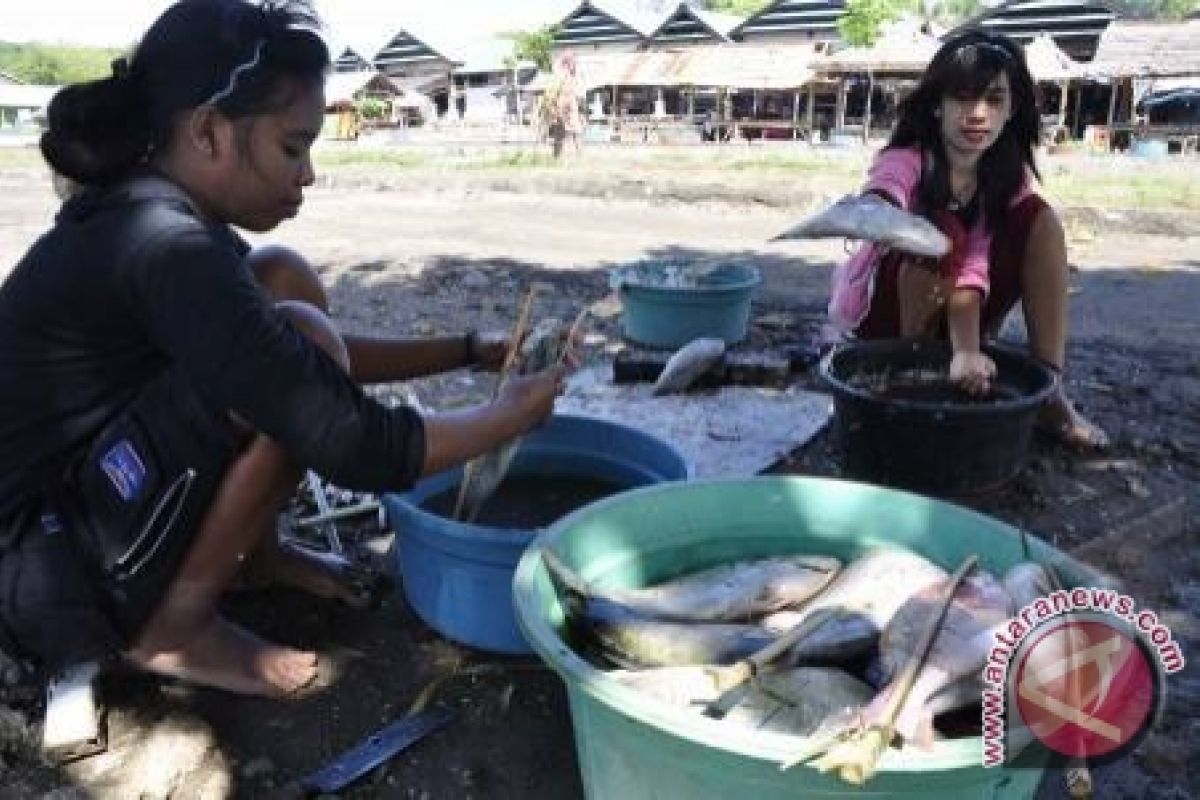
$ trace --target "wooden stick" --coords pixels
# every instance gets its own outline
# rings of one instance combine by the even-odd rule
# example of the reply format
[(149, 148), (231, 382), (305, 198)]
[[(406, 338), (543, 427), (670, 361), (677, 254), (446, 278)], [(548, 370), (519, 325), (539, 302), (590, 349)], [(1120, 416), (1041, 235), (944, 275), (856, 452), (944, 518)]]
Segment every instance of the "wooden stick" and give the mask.
[(585, 306), (579, 313), (569, 330), (564, 346), (557, 363), (560, 366), (564, 363), (572, 351), (574, 342), (585, 320), (589, 315), (589, 307)]
[[(869, 762), (861, 771), (853, 770), (850, 765), (825, 762), (825, 767), (839, 767), (839, 773), (843, 779), (856, 784), (862, 784), (874, 771), (874, 765), (890, 743), (894, 733), (895, 720), (907, 699), (926, 660), (960, 584), (969, 572), (977, 566), (978, 556), (970, 555), (948, 579), (936, 605), (937, 611), (922, 633), (917, 646), (892, 685), (896, 687), (890, 696), (881, 716), (882, 724), (876, 725), (862, 733), (858, 746), (871, 752)], [(783, 771), (822, 751), (806, 747), (806, 751), (800, 758), (794, 757), (780, 766)]]
[[(493, 403), (497, 399), (506, 379), (516, 365), (521, 349), (523, 340), (528, 332), (532, 309), (537, 292), (537, 285), (535, 284), (528, 289), (510, 335), (509, 348), (497, 379), (492, 395)], [(457, 496), (452, 519), (461, 520), (469, 486), (473, 481), (478, 462), (476, 457), (465, 465)]]
[(493, 394), (493, 400), (497, 398), (504, 381), (514, 368), (520, 355), (523, 341), (528, 332), (529, 328), (533, 304), (538, 290), (536, 284), (531, 286), (527, 292), (516, 320), (509, 341), (509, 349), (499, 375)]
[(789, 650), (797, 643), (831, 619), (839, 609), (833, 608), (824, 608), (818, 610), (787, 631), (770, 644), (748, 657), (730, 666), (714, 668), (717, 686), (723, 693), (707, 705), (703, 712), (707, 716), (718, 719), (723, 718), (741, 697), (740, 689), (744, 683), (759, 674), (763, 669)]

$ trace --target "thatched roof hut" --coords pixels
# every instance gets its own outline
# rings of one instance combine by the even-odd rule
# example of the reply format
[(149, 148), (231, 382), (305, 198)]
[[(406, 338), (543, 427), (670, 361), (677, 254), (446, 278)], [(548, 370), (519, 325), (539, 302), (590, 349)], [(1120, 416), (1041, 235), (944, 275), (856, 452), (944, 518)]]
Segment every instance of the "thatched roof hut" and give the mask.
[(1084, 65), (1076, 61), (1060, 48), (1048, 34), (1041, 34), (1031, 40), (1024, 48), (1027, 64), (1034, 79), (1039, 82), (1060, 83), (1082, 77), (1085, 73)]
[(1117, 21), (1108, 26), (1100, 38), (1095, 57), (1087, 66), (1088, 75), (1097, 78), (1158, 78), (1200, 76), (1200, 18), (1174, 22), (1147, 22)]
[(840, 74), (857, 73), (918, 75), (922, 73), (942, 43), (937, 38), (923, 32), (915, 25), (898, 24), (888, 29), (873, 45), (849, 47), (832, 52), (818, 64), (818, 70), (826, 74)]
[(816, 50), (810, 46), (697, 45), (688, 48), (670, 51), (614, 52), (580, 55), (577, 60), (578, 85), (584, 90), (608, 86), (719, 87), (738, 89), (783, 90), (800, 88), (812, 79)]

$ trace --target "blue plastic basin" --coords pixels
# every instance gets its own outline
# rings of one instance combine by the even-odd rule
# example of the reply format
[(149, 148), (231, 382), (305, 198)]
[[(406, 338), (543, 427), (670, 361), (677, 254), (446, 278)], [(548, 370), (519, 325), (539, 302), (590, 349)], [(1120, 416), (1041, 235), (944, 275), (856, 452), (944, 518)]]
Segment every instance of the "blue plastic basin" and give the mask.
[(745, 337), (750, 311), (752, 292), (761, 280), (759, 271), (747, 265), (730, 264), (708, 273), (693, 286), (679, 287), (662, 284), (663, 273), (674, 265), (659, 263), (627, 265), (614, 271), (611, 280), (622, 302), (623, 333), (630, 340), (653, 347), (678, 348), (695, 339), (705, 337), (722, 339), (728, 344), (735, 344)]
[[(512, 576), (523, 552), (539, 531), (494, 527), (456, 521), (423, 509), (424, 502), (456, 486), (461, 479), (461, 467), (422, 480), (407, 494), (385, 494), (382, 500), (396, 534), (393, 549), (394, 566), (409, 604), (425, 623), (449, 639), (484, 650), (513, 654), (533, 652), (518, 629), (512, 606)], [(581, 415), (556, 414), (543, 426), (525, 437), (509, 474), (584, 477), (610, 481), (627, 489), (691, 477), (691, 467), (673, 446), (637, 429)]]

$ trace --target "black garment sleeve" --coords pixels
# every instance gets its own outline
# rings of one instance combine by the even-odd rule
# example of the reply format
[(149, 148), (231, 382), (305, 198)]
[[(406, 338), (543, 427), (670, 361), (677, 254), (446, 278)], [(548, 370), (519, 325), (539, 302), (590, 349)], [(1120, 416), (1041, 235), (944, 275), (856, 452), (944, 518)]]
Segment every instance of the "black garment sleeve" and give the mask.
[(194, 223), (155, 238), (124, 266), (119, 282), (152, 341), (191, 378), (200, 393), (216, 407), (232, 410), (261, 432), (283, 445), (298, 461), (336, 483), (352, 489), (374, 491), (407, 489), (420, 476), (425, 456), (424, 424), (419, 414), (408, 406), (389, 409), (367, 396), (330, 356), (300, 333), (263, 292), (235, 249), (206, 229)]

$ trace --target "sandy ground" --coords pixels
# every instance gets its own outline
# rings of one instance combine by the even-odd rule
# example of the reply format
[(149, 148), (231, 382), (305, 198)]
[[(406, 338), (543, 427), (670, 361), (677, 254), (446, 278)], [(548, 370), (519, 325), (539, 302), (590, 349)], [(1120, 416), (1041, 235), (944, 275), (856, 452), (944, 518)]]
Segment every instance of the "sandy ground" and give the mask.
[[(374, 772), (349, 797), (581, 797), (565, 695), (556, 677), (533, 659), (495, 657), (457, 647), (422, 625), (398, 594), (372, 615), (357, 613), (277, 590), (233, 600), (231, 612), (271, 637), (333, 652), (341, 668), (335, 685), (319, 697), (286, 706), (160, 684), (144, 677), (114, 676), (104, 684), (110, 731), (110, 752), (63, 768), (41, 764), (33, 752), (38, 704), (17, 698), (1, 713), (0, 770), (7, 768), (0, 796), (15, 796), (184, 797), (256, 796), (311, 770), (404, 711), (424, 686), (442, 676), (438, 699), (460, 713), (452, 727)], [(547, 186), (506, 176), (504, 192), (490, 179), (445, 182), (386, 176), (370, 180), (335, 176), (312, 190), (303, 215), (269, 237), (307, 253), (330, 287), (335, 317), (348, 329), (420, 334), (509, 325), (524, 287), (536, 279), (555, 286), (542, 311), (568, 317), (580, 304), (604, 296), (609, 267), (643, 257), (724, 259), (754, 264), (766, 279), (755, 299), (754, 342), (807, 343), (820, 322), (830, 266), (842, 255), (841, 245), (766, 242), (805, 210), (782, 202), (738, 202), (713, 192), (670, 198), (625, 181)], [(1200, 593), (1195, 506), (1200, 485), (1200, 361), (1194, 347), (1200, 339), (1200, 220), (1074, 210), (1068, 214), (1074, 275), (1068, 385), (1082, 407), (1113, 435), (1117, 446), (1102, 458), (1081, 458), (1040, 440), (1025, 471), (1005, 490), (974, 505), (1035, 532), (1123, 581), (1141, 606), (1157, 610), (1191, 657), (1200, 638)], [(1166, 714), (1135, 754), (1096, 772), (1099, 797), (1191, 797), (1200, 789), (1187, 767), (1200, 757), (1200, 680), (1193, 666), (1168, 679)], [(38, 170), (0, 170), (0, 273), (18, 257), (52, 217), (56, 203)], [(475, 376), (453, 375), (417, 386), (422, 398), (442, 408), (473, 401), (488, 388)], [(838, 474), (836, 441), (824, 433), (779, 467), (779, 471)], [(1050, 774), (1042, 787), (1045, 798), (1062, 796), (1060, 781)], [(597, 328), (611, 343), (617, 336), (611, 321)]]

